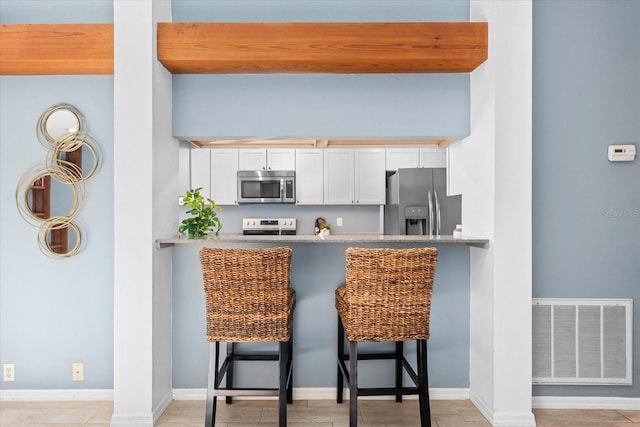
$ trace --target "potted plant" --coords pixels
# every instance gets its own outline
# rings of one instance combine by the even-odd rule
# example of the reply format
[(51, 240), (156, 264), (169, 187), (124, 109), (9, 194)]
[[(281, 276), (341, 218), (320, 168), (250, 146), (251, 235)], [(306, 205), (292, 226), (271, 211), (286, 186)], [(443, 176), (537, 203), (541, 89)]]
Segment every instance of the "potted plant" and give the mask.
[(185, 212), (191, 216), (183, 220), (179, 227), (179, 231), (180, 235), (190, 238), (199, 238), (204, 237), (215, 229), (215, 236), (219, 235), (222, 225), (220, 220), (217, 216), (217, 211), (223, 210), (211, 199), (206, 198), (200, 194), (201, 187), (194, 190), (187, 190), (183, 200), (183, 205), (189, 209)]
[(320, 231), (319, 235), (322, 237), (329, 236), (330, 234), (331, 224), (327, 223), (323, 223), (325, 224), (320, 225)]

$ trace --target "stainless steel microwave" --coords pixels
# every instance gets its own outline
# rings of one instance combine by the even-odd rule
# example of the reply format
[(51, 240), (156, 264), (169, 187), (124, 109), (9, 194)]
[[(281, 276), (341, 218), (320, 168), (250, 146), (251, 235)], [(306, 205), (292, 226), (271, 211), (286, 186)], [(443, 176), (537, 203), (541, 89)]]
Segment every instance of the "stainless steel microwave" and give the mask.
[(263, 170), (251, 171), (241, 170), (237, 172), (238, 198), (238, 203), (295, 203), (295, 171), (283, 171)]

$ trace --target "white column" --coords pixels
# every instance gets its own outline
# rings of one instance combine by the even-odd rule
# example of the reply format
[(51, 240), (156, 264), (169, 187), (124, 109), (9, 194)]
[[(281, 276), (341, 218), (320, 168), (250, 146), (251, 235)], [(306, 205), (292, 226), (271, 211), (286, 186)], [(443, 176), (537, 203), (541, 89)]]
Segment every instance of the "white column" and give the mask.
[(111, 426), (152, 426), (171, 401), (171, 284), (170, 251), (157, 251), (153, 241), (158, 237), (174, 234), (177, 226), (177, 173), (178, 143), (171, 138), (171, 76), (156, 60), (156, 21), (171, 21), (170, 1), (127, 0), (114, 2), (114, 290), (114, 409)]
[(471, 75), (471, 136), (464, 141), (464, 157), (465, 161), (463, 211), (463, 229), (465, 233), (491, 237), (489, 249), (471, 249), (471, 303), (470, 388), (471, 399), (492, 424), (498, 426), (536, 426), (531, 409), (531, 309), (532, 287), (531, 185), (532, 95), (532, 1), (471, 0), (471, 20), (489, 22), (489, 59)]

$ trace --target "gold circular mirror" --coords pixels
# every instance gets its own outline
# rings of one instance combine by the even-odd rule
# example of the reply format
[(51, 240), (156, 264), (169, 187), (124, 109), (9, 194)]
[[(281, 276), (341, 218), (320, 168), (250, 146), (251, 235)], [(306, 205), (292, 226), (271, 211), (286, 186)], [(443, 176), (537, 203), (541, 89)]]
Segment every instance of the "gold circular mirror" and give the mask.
[(80, 132), (86, 132), (86, 127), (84, 117), (76, 108), (68, 104), (58, 104), (49, 108), (40, 116), (37, 127), (38, 140), (46, 147), (55, 146), (59, 143)]
[(76, 255), (80, 251), (82, 243), (80, 227), (74, 221), (70, 221), (65, 217), (51, 217), (41, 225), (39, 232), (38, 239), (39, 246), (42, 252), (52, 257), (68, 257)]
[(57, 170), (66, 175), (69, 182), (76, 182), (86, 180), (90, 178), (96, 173), (100, 166), (101, 153), (100, 146), (94, 138), (86, 132), (80, 132), (66, 138), (49, 151), (47, 158), (47, 165), (49, 169)]
[(20, 213), (27, 222), (37, 226), (53, 217), (65, 217), (71, 220), (78, 215), (83, 196), (83, 186), (77, 182), (69, 182), (68, 177), (58, 171), (50, 170), (39, 164), (22, 177), (16, 191), (16, 200)]

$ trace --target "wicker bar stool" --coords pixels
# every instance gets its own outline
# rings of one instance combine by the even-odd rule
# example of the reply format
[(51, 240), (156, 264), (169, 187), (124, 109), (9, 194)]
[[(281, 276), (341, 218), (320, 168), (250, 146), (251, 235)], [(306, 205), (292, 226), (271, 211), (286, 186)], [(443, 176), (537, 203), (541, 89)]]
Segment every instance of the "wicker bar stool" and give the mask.
[[(418, 395), (422, 427), (431, 426), (428, 386), (427, 357), (427, 344), (433, 283), (438, 253), (436, 248), (392, 249), (376, 249), (348, 248), (346, 252), (346, 284), (336, 290), (336, 306), (338, 313), (338, 354), (337, 403), (343, 403), (343, 384), (346, 379), (350, 395), (350, 427), (357, 427), (357, 396), (396, 395), (396, 402), (401, 402), (403, 395)], [(395, 359), (395, 387), (377, 388), (358, 388), (358, 360)], [(358, 353), (358, 342), (395, 342), (395, 351), (383, 353)], [(404, 356), (404, 341), (416, 340), (417, 350), (417, 374)], [(411, 387), (403, 387), (403, 368), (415, 384)], [(349, 346), (349, 353), (345, 353), (345, 330)]]
[[(207, 329), (207, 338), (209, 342), (209, 369), (205, 427), (213, 427), (215, 423), (217, 396), (226, 396), (226, 403), (232, 403), (232, 396), (279, 396), (279, 426), (286, 427), (286, 404), (292, 402), (292, 321), (295, 304), (295, 292), (290, 286), (290, 267), (292, 252), (291, 248), (280, 248), (243, 249), (202, 248), (199, 253), (203, 276), (206, 305)], [(238, 388), (233, 386), (234, 361), (270, 360), (279, 362), (279, 388)], [(239, 354), (233, 343), (246, 343), (251, 342), (279, 342), (278, 353)], [(219, 362), (220, 342), (227, 342), (227, 353), (221, 367)], [(221, 387), (222, 379), (226, 376), (226, 387)]]

